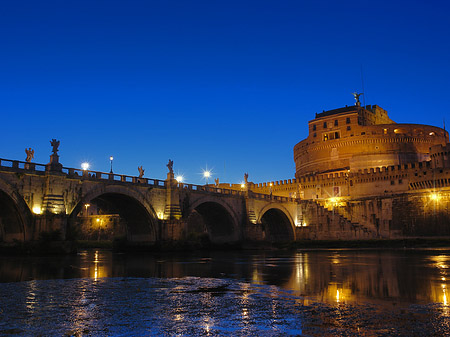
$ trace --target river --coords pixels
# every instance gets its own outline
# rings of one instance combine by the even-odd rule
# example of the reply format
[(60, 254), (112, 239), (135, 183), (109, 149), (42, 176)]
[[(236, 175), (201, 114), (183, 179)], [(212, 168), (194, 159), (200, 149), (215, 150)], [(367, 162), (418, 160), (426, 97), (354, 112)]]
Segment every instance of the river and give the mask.
[(0, 256), (0, 335), (25, 336), (280, 336), (437, 336), (450, 335), (450, 311), (448, 290), (450, 275), (450, 249), (359, 250), (333, 249), (329, 250), (268, 251), (246, 252), (240, 251), (163, 254), (146, 253), (117, 254), (107, 250), (84, 250), (75, 255), (39, 257)]

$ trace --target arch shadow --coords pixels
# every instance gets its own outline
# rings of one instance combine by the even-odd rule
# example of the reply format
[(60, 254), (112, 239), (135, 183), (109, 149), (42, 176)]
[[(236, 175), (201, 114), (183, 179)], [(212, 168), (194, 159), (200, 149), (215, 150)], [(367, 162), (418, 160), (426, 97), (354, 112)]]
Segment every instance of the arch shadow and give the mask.
[(30, 230), (33, 220), (33, 216), (28, 206), (22, 196), (11, 186), (2, 180), (0, 180), (0, 241), (11, 242), (16, 240), (19, 241), (26, 241), (32, 230)]
[(214, 201), (201, 200), (192, 205), (190, 214), (188, 218), (187, 228), (188, 234), (194, 232), (207, 234), (210, 241), (215, 244), (234, 243), (238, 242), (241, 237), (237, 219), (233, 211), (227, 204)]
[(262, 224), (266, 234), (267, 240), (274, 242), (278, 242), (295, 241), (295, 232), (294, 228), (293, 221), (289, 213), (285, 209), (280, 206), (268, 205), (260, 212), (260, 218), (258, 222)]
[(129, 189), (113, 186), (110, 188), (94, 189), (86, 194), (79, 203), (75, 206), (70, 215), (69, 226), (79, 227), (76, 230), (83, 232), (80, 234), (90, 239), (94, 239), (96, 234), (99, 238), (108, 239), (121, 238), (126, 237), (127, 241), (136, 242), (154, 243), (158, 238), (158, 221), (155, 213), (150, 204), (146, 202), (144, 197), (136, 191), (132, 192)]

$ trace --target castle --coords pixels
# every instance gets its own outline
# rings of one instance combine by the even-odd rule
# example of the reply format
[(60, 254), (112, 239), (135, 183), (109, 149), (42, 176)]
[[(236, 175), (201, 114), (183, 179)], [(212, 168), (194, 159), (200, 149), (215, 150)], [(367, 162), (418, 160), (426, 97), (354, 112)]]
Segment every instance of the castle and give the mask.
[(303, 201), (303, 216), (298, 220), (297, 237), (308, 239), (319, 239), (362, 238), (348, 232), (358, 228), (370, 233), (364, 237), (391, 238), (426, 236), (450, 236), (450, 153), (449, 133), (444, 129), (428, 125), (396, 123), (389, 118), (387, 111), (376, 105), (361, 107), (358, 101), (355, 106), (345, 107), (319, 113), (308, 124), (309, 136), (294, 146), (295, 179), (256, 184), (248, 183), (248, 189), (254, 192), (275, 195), (295, 197)]

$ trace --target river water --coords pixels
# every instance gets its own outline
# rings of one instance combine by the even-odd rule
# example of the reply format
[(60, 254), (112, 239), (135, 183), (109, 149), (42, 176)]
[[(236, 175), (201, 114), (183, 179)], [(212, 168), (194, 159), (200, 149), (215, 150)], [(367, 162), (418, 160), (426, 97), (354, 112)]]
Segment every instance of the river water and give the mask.
[(450, 277), (450, 249), (410, 250), (301, 250), (293, 252), (268, 251), (264, 252), (213, 252), (174, 254), (116, 254), (106, 250), (87, 250), (71, 256), (29, 257), (0, 257), (0, 335), (24, 336), (297, 336), (450, 336), (450, 311), (448, 290)]

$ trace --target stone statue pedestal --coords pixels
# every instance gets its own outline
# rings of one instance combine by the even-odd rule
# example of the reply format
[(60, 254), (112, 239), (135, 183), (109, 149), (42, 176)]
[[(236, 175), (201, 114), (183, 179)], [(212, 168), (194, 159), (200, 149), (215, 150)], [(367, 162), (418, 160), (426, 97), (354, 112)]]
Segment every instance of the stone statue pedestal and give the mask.
[(50, 156), (50, 161), (46, 166), (46, 171), (54, 171), (61, 172), (63, 167), (62, 164), (59, 163), (59, 156), (55, 153)]
[(178, 183), (177, 180), (175, 180), (173, 172), (168, 172), (166, 182), (165, 180), (166, 186), (166, 204), (164, 214), (164, 219), (169, 220), (174, 219), (179, 220), (182, 216), (180, 205), (179, 191), (177, 187)]

